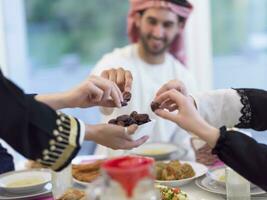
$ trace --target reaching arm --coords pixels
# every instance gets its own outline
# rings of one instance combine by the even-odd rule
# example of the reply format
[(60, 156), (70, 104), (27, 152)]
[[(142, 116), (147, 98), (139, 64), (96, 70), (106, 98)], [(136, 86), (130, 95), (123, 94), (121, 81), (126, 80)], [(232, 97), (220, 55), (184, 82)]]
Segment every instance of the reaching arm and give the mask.
[[(223, 127), (219, 129), (207, 123), (197, 111), (192, 101), (191, 97), (186, 96), (174, 89), (168, 91), (163, 93), (155, 98), (155, 101), (161, 105), (159, 109), (155, 111), (157, 115), (174, 122), (186, 130), (195, 134), (208, 143), (213, 149), (213, 153), (217, 154), (219, 158), (236, 171), (252, 182), (256, 184), (265, 190), (267, 190), (267, 173), (265, 169), (267, 168), (267, 146), (259, 143), (252, 138), (245, 135), (237, 129), (227, 129)], [(240, 90), (239, 88), (231, 102), (240, 103), (240, 109), (230, 110), (224, 111), (225, 115), (233, 119), (237, 117), (232, 118), (235, 113), (233, 112), (243, 113), (239, 116), (243, 117), (236, 126), (244, 128), (252, 128), (256, 130), (262, 130), (266, 129), (266, 121), (263, 117), (267, 114), (265, 105), (260, 106), (266, 102), (267, 91), (252, 89), (242, 89), (243, 94), (244, 96), (239, 97)], [(166, 110), (162, 110), (164, 108), (173, 110), (178, 109), (178, 112), (172, 113)], [(218, 114), (214, 113), (216, 117), (220, 116), (224, 117), (224, 113)], [(246, 108), (246, 112), (241, 112), (242, 108)], [(215, 91), (214, 93), (217, 98), (219, 93)], [(212, 113), (209, 113), (208, 117), (212, 118)], [(208, 98), (212, 98), (211, 94)], [(246, 98), (246, 101), (241, 100)], [(229, 93), (235, 92), (234, 90)], [(228, 104), (225, 105), (227, 108)]]

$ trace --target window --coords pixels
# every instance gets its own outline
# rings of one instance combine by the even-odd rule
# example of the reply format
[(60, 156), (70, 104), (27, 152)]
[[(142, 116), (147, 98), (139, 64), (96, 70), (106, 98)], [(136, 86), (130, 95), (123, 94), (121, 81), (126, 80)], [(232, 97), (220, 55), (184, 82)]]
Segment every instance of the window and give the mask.
[[(211, 5), (212, 36), (213, 50), (213, 72), (214, 88), (246, 87), (267, 89), (267, 9), (267, 1), (263, 0), (230, 0), (226, 1), (210, 1)], [(255, 138), (266, 143), (267, 143), (267, 138), (266, 133), (258, 133), (252, 134)]]
[(254, 87), (267, 89), (267, 81), (266, 77), (267, 71), (267, 1), (263, 0), (231, 0), (227, 1), (211, 1), (212, 38), (213, 48), (214, 84), (214, 88), (245, 87)]
[(89, 66), (91, 67), (105, 52), (109, 51), (115, 47), (124, 45), (127, 41), (126, 28), (126, 16), (128, 9), (128, 2), (124, 0), (116, 0), (116, 7), (113, 0), (103, 0), (99, 1), (95, 0), (68, 0), (70, 1), (60, 0), (56, 1), (52, 0), (43, 1), (33, 0), (25, 0), (25, 4), (27, 20), (27, 34), (29, 54), (30, 61), (33, 68), (54, 68), (68, 65)]

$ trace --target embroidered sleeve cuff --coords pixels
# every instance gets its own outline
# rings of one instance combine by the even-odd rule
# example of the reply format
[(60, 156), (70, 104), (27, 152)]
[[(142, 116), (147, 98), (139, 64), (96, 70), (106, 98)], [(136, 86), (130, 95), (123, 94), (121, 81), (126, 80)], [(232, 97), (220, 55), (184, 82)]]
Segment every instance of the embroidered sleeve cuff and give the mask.
[(59, 112), (56, 113), (58, 117), (56, 122), (57, 126), (53, 131), (53, 136), (54, 138), (49, 141), (49, 148), (43, 150), (43, 156), (36, 161), (41, 164), (54, 170), (55, 171), (59, 171), (68, 165), (75, 156), (80, 148), (81, 140), (82, 135), (84, 135), (84, 127), (83, 123), (80, 123), (77, 119)]

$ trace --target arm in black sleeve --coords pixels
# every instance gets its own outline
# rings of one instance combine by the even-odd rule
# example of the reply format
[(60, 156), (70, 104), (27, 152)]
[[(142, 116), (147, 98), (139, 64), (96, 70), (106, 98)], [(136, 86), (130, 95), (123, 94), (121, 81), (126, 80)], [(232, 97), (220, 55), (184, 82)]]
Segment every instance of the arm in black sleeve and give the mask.
[(229, 166), (247, 179), (260, 187), (266, 191), (267, 191), (267, 171), (264, 169), (267, 169), (267, 146), (259, 143), (252, 138), (235, 130), (228, 130), (228, 132), (224, 126), (220, 130), (220, 137), (215, 147), (212, 152), (218, 156), (225, 164)]
[(55, 170), (60, 170), (65, 167), (76, 154), (80, 147), (79, 141), (80, 135), (80, 124), (78, 120), (74, 118), (55, 111), (46, 105), (35, 100), (32, 95), (25, 95), (21, 89), (20, 89), (10, 81), (3, 76), (0, 70), (0, 137), (8, 143), (15, 149), (27, 158), (38, 161), (42, 164)]

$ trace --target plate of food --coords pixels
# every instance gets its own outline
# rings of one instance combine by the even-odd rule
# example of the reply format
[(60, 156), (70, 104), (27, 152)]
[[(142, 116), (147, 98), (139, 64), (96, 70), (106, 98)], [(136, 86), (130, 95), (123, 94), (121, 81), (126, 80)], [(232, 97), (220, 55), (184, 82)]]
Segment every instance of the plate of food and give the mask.
[(168, 159), (172, 153), (177, 153), (180, 149), (175, 144), (167, 143), (146, 143), (132, 150), (131, 153), (142, 156), (152, 157), (157, 160)]
[(51, 174), (50, 170), (44, 169), (31, 169), (29, 170), (23, 170), (10, 172), (0, 175), (0, 189), (5, 191), (9, 193), (18, 194), (27, 194), (37, 192), (43, 190), (46, 184), (50, 182), (51, 182)]
[(67, 190), (66, 190), (62, 196), (56, 199), (57, 200), (86, 200), (86, 196), (85, 192), (76, 188), (71, 188)]
[(78, 184), (84, 186), (88, 186), (88, 184), (96, 179), (100, 176), (100, 167), (104, 160), (105, 160), (105, 156), (98, 155), (94, 155), (92, 156), (79, 156), (75, 158), (72, 162), (72, 171), (73, 181)]
[(156, 178), (155, 183), (171, 187), (175, 187), (184, 185), (201, 176), (207, 173), (208, 169), (205, 165), (196, 162), (186, 161), (173, 160), (169, 161), (166, 161), (156, 162)]
[(158, 189), (160, 193), (160, 199), (163, 200), (189, 200), (189, 199), (188, 195), (179, 188), (177, 187), (169, 187), (161, 185), (156, 185), (156, 189)]

